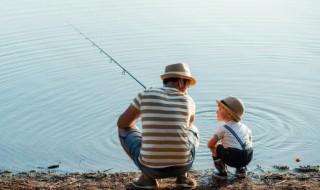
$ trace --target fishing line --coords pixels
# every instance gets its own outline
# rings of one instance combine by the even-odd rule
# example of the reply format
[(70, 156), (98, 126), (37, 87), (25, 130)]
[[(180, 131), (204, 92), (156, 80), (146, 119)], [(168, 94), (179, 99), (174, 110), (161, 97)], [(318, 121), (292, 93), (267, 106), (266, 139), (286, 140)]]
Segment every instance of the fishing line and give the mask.
[(78, 32), (82, 36), (87, 40), (91, 42), (93, 46), (94, 46), (100, 50), (100, 53), (102, 53), (107, 56), (110, 60), (110, 63), (114, 62), (115, 63), (123, 70), (123, 74), (127, 73), (130, 77), (131, 77), (137, 82), (144, 88), (146, 89), (146, 86), (144, 85), (125, 68), (110, 55), (105, 51), (98, 45), (92, 40), (82, 32), (76, 27), (74, 25), (70, 24), (68, 25)]

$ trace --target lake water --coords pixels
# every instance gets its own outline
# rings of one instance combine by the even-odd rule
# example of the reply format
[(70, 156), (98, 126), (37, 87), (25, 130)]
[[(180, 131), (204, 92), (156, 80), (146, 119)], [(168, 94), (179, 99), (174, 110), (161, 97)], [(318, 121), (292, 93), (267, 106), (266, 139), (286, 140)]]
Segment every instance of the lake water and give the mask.
[[(56, 1), (34, 0), (25, 1), (11, 0), (1, 0), (0, 12), (0, 170), (25, 171), (42, 168), (61, 162), (59, 170), (63, 172), (76, 171), (91, 171), (113, 169), (110, 171), (134, 171), (138, 170), (120, 147), (117, 135), (116, 122), (119, 116), (137, 93), (144, 89), (126, 74), (73, 29), (68, 24), (73, 24), (94, 41), (126, 68), (146, 86), (161, 86), (159, 75), (163, 73), (165, 65), (182, 61), (189, 64), (198, 81), (197, 85), (189, 91), (197, 104), (197, 117), (196, 122), (201, 134), (201, 145), (194, 165), (194, 169), (207, 169), (212, 167), (212, 161), (206, 143), (219, 125), (215, 117), (216, 105), (215, 100), (231, 95), (242, 98), (246, 105), (246, 113), (242, 121), (252, 129), (254, 137), (254, 158), (249, 168), (254, 169), (259, 165), (268, 168), (275, 164), (287, 164), (293, 168), (301, 164), (319, 164), (320, 104), (320, 0), (204, 0), (200, 1), (182, 0), (142, 0), (134, 1), (126, 0)], [(300, 164), (293, 161), (297, 155), (301, 158)]]

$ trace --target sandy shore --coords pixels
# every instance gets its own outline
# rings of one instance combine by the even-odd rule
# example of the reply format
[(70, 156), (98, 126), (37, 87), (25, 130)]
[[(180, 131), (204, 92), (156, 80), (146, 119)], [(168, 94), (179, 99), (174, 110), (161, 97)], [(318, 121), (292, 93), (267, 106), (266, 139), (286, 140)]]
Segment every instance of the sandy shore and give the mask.
[[(23, 172), (14, 174), (9, 171), (0, 171), (0, 189), (71, 189), (88, 189), (92, 190), (97, 189), (124, 189), (128, 183), (138, 177), (140, 173), (131, 172), (112, 173), (112, 170), (108, 171), (89, 173), (71, 173), (59, 174), (52, 171), (41, 172), (37, 171)], [(229, 176), (227, 181), (223, 182), (212, 179), (212, 171), (190, 171), (191, 175), (197, 180), (198, 184), (197, 189), (225, 189), (232, 190), (238, 189), (242, 190), (247, 189), (269, 189), (293, 190), (300, 189), (320, 190), (320, 175), (319, 166), (305, 166), (290, 170), (285, 167), (274, 167), (279, 170), (277, 172), (263, 171), (262, 168), (260, 172), (248, 172), (248, 177), (244, 179), (237, 179), (231, 173)], [(170, 178), (160, 180), (160, 189), (175, 189), (174, 183), (176, 179)]]

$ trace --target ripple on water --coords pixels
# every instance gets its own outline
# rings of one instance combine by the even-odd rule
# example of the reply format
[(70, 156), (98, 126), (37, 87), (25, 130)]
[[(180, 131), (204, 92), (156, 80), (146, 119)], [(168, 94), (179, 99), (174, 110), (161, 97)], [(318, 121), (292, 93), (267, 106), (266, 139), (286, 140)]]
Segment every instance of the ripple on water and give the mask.
[[(205, 1), (195, 4), (177, 2), (172, 4), (120, 1), (108, 2), (99, 0), (88, 3), (53, 1), (51, 3), (34, 0), (25, 4), (15, 1), (7, 1), (4, 11), (0, 12), (0, 20), (8, 25), (0, 32), (0, 107), (1, 141), (0, 156), (3, 163), (0, 168), (12, 167), (22, 169), (40, 165), (47, 166), (61, 160), (64, 168), (68, 170), (107, 169), (111, 167), (133, 171), (135, 167), (121, 148), (117, 137), (116, 120), (132, 99), (142, 88), (127, 75), (122, 75), (122, 70), (102, 55), (89, 42), (67, 25), (65, 20), (69, 20), (119, 61), (144, 83), (152, 84), (157, 82), (165, 64), (180, 60), (190, 62), (192, 71), (197, 74), (198, 84), (191, 92), (197, 103), (198, 110), (196, 124), (201, 132), (201, 143), (195, 166), (201, 168), (206, 168), (212, 164), (210, 153), (206, 147), (207, 140), (211, 137), (218, 125), (215, 114), (215, 99), (231, 95), (243, 97), (248, 108), (243, 121), (252, 129), (254, 137), (255, 157), (252, 165), (259, 164), (274, 165), (277, 161), (286, 162), (299, 153), (306, 162), (318, 162), (319, 158), (314, 152), (319, 149), (318, 140), (319, 128), (315, 125), (320, 122), (317, 116), (319, 112), (319, 61), (318, 9), (313, 0), (306, 3), (289, 3), (270, 1), (255, 3), (227, 3), (209, 4)], [(268, 10), (272, 7), (273, 12), (271, 18)], [(180, 11), (175, 11), (179, 5)]]

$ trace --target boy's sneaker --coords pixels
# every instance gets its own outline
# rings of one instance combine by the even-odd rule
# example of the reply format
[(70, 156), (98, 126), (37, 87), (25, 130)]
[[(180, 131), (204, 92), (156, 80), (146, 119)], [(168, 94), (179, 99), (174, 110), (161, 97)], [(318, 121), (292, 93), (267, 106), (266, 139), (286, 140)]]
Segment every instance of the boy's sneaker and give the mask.
[(238, 178), (245, 178), (246, 176), (246, 168), (244, 167), (240, 168), (236, 168), (235, 176)]
[(223, 172), (217, 172), (213, 173), (213, 178), (214, 178), (218, 180), (227, 180), (227, 172), (225, 171)]
[(156, 189), (158, 188), (158, 184), (156, 180), (156, 179), (151, 178), (143, 174), (135, 181), (130, 183), (126, 188), (127, 189), (150, 189), (148, 190)]
[(184, 188), (193, 189), (197, 187), (197, 183), (196, 180), (191, 177), (186, 175), (185, 173), (184, 175), (182, 175), (178, 177), (177, 176), (176, 183), (176, 187), (179, 188)]

